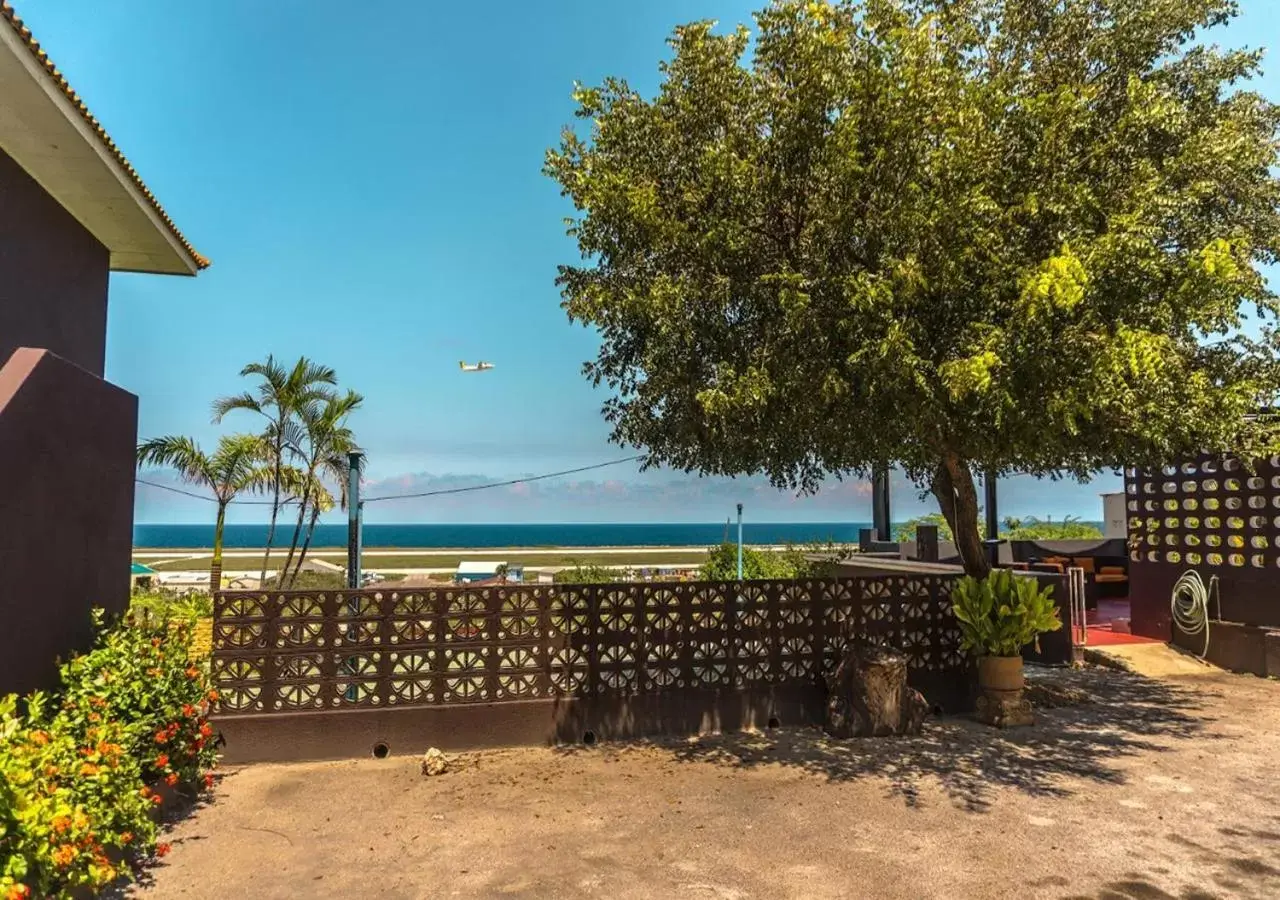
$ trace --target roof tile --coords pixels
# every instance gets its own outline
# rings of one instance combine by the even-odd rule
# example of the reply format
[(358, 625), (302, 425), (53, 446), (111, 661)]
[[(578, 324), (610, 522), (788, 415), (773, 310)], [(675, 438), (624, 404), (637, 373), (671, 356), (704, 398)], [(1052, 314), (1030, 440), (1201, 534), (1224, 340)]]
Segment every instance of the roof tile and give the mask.
[(15, 32), (34, 57), (43, 67), (59, 90), (65, 95), (102, 143), (111, 153), (169, 230), (195, 261), (198, 269), (208, 268), (210, 261), (196, 250), (179, 230), (131, 164), (55, 65), (7, 0), (0, 0), (0, 16)]

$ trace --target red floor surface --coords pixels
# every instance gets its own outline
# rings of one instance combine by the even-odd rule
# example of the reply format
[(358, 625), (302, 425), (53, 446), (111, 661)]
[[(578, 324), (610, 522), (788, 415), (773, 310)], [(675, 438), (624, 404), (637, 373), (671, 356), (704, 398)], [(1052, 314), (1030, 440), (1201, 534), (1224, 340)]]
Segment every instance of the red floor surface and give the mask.
[(1097, 646), (1154, 643), (1161, 643), (1159, 640), (1115, 630), (1114, 625), (1117, 620), (1128, 620), (1130, 612), (1128, 599), (1111, 600), (1098, 600), (1097, 610), (1088, 610), (1086, 615), (1087, 631), (1087, 645)]

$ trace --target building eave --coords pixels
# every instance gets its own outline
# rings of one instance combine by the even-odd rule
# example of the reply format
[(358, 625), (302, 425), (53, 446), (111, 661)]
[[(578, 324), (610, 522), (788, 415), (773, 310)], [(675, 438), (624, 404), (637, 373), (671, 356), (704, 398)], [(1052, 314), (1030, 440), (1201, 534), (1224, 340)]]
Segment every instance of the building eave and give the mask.
[(167, 274), (193, 275), (210, 264), (184, 237), (112, 139), (49, 58), (7, 0), (0, 0), (0, 95), (6, 99), (0, 106), (0, 148), (17, 162), (45, 190), (109, 250), (112, 270)]

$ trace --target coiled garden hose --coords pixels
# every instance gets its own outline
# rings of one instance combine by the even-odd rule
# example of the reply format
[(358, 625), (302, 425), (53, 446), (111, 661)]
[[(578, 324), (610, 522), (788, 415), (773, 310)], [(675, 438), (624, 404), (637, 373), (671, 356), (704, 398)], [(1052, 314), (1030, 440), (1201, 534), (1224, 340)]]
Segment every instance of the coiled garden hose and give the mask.
[(1208, 589), (1199, 573), (1194, 570), (1189, 570), (1180, 577), (1174, 586), (1171, 599), (1171, 610), (1173, 622), (1180, 632), (1192, 637), (1203, 634), (1204, 642), (1202, 651), (1198, 655), (1202, 660), (1207, 654), (1209, 643), (1210, 616), (1209, 609), (1210, 591), (1217, 592), (1218, 580), (1217, 575), (1211, 576)]

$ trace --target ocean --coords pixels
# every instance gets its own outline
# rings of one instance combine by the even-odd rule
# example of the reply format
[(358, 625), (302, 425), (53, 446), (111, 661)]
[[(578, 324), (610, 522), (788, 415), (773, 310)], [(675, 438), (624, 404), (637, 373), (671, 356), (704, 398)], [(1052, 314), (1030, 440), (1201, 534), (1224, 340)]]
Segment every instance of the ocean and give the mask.
[[(659, 546), (710, 546), (725, 540), (726, 526), (724, 522), (703, 524), (461, 524), (366, 524), (363, 529), (363, 545), (367, 548), (451, 548)], [(805, 544), (813, 542), (856, 542), (859, 529), (871, 527), (869, 523), (744, 523), (744, 542), (751, 544)], [(133, 528), (135, 548), (196, 549), (212, 547), (213, 525), (138, 525)], [(224, 547), (250, 549), (265, 547), (267, 526), (258, 524), (227, 524), (224, 534)], [(348, 527), (344, 524), (320, 524), (312, 543), (315, 548), (346, 547)], [(287, 545), (292, 533), (292, 523), (277, 528), (276, 543)], [(728, 529), (729, 540), (736, 540), (736, 523)]]

